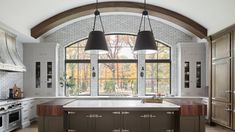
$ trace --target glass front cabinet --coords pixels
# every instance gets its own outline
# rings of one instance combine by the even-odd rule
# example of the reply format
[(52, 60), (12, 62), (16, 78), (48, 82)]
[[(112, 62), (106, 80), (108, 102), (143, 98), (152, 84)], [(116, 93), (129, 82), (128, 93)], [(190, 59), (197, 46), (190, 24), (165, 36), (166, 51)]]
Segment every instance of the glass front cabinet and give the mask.
[(58, 52), (58, 45), (54, 43), (45, 43), (36, 45), (32, 44), (25, 44), (24, 47), (24, 63), (28, 69), (24, 75), (24, 92), (25, 96), (57, 96), (58, 76), (57, 78), (58, 72), (58, 63), (57, 65), (58, 59)]
[(205, 61), (206, 51), (205, 44), (201, 43), (182, 43), (178, 44), (178, 50), (179, 54), (178, 59), (178, 67), (179, 71), (178, 84), (179, 88), (178, 94), (184, 96), (202, 96), (207, 94), (206, 85), (206, 80), (205, 82), (206, 76), (206, 68)]

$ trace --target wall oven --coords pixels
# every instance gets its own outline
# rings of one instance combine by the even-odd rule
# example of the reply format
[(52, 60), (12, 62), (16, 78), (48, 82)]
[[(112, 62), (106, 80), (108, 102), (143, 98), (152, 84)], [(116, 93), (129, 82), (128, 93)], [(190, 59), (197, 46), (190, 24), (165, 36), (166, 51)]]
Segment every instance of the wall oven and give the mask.
[(8, 123), (7, 121), (8, 130), (10, 131), (20, 127), (21, 125), (21, 108), (15, 108), (17, 109), (9, 110), (9, 112), (7, 114), (7, 119)]
[(7, 119), (7, 115), (6, 112), (0, 112), (0, 132), (2, 132), (6, 130), (7, 125), (5, 124), (7, 124), (6, 119)]

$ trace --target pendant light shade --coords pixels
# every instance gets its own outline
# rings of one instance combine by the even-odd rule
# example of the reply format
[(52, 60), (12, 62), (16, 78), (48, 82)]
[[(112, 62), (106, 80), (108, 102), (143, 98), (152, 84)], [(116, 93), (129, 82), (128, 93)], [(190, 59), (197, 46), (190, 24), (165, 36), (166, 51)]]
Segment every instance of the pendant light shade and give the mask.
[(96, 54), (103, 54), (108, 53), (108, 49), (107, 44), (105, 38), (104, 32), (100, 31), (91, 31), (89, 35), (88, 40), (86, 45), (85, 50), (87, 53)]
[(154, 37), (153, 33), (150, 31), (140, 31), (137, 36), (137, 37), (134, 49), (134, 53), (145, 54), (149, 54), (156, 53), (157, 49), (156, 43)]
[[(148, 12), (146, 9), (146, 0), (145, 1), (144, 5), (144, 10), (142, 14), (141, 20), (139, 28), (139, 32), (138, 32), (136, 41), (134, 49), (134, 53), (145, 54), (152, 54), (157, 52), (157, 47), (153, 33)], [(151, 30), (146, 30), (145, 28), (146, 22), (146, 18), (147, 18), (150, 29)], [(143, 24), (144, 30), (142, 31), (141, 32), (142, 22)]]
[[(103, 54), (108, 53), (108, 49), (104, 33), (104, 28), (100, 14), (100, 12), (98, 10), (98, 0), (96, 0), (96, 9), (94, 13), (95, 17), (94, 20), (93, 29), (89, 34), (88, 40), (86, 45), (85, 50), (86, 53), (95, 54)], [(103, 31), (95, 31), (95, 29), (97, 17), (99, 18), (101, 24), (102, 30)]]

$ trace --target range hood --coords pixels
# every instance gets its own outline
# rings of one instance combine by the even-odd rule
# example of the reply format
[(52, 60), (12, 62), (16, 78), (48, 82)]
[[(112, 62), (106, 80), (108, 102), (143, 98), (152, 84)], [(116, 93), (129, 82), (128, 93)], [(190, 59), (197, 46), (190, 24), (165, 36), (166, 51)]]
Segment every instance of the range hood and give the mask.
[(3, 71), (21, 72), (27, 71), (17, 51), (16, 46), (16, 38), (11, 35), (0, 29), (0, 70)]

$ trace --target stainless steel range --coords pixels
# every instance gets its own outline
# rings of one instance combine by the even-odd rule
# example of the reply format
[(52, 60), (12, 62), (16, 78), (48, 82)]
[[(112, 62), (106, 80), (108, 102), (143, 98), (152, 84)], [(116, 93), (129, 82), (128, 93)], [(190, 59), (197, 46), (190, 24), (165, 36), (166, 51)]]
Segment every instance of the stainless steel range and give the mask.
[(1, 119), (0, 125), (3, 127), (0, 127), (0, 132), (4, 131), (5, 132), (9, 132), (16, 129), (21, 127), (21, 111), (22, 107), (20, 102), (13, 100), (6, 100), (8, 101), (4, 101), (0, 103), (0, 121)]

